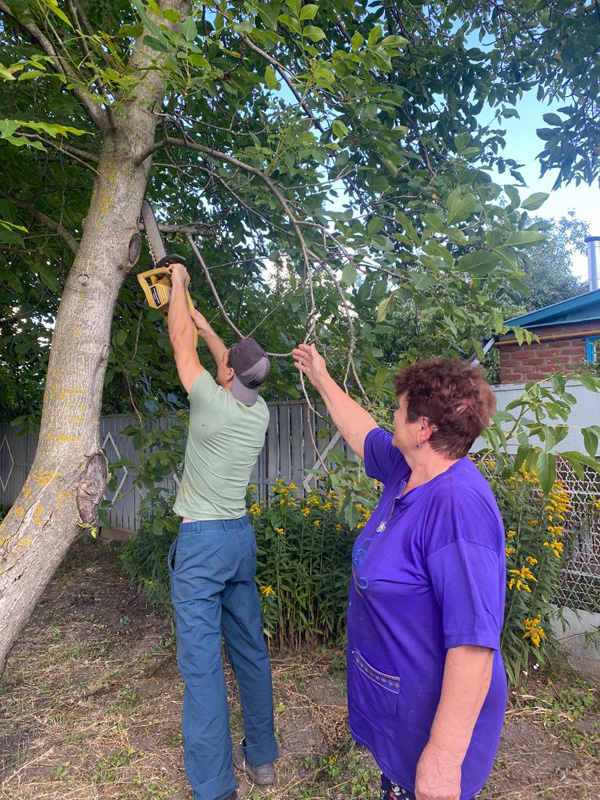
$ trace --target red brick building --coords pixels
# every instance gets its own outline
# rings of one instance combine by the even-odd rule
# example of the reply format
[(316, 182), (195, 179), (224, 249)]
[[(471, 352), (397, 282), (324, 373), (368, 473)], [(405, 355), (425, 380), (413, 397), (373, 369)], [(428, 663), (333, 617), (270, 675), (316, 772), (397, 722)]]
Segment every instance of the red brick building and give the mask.
[(581, 369), (585, 362), (600, 362), (600, 288), (578, 296), (506, 321), (506, 325), (526, 328), (537, 336), (540, 341), (519, 346), (512, 332), (500, 338), (496, 345), (500, 353), (500, 384), (517, 383), (542, 379), (552, 372), (559, 370), (571, 371)]

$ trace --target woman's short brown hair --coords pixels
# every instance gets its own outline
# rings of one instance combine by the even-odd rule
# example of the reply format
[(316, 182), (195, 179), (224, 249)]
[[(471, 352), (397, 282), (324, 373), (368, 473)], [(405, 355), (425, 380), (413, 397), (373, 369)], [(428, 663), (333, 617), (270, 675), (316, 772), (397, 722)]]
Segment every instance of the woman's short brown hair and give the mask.
[(480, 365), (474, 366), (454, 358), (434, 358), (410, 365), (395, 376), (395, 387), (398, 398), (405, 395), (407, 405), (407, 420), (414, 423), (421, 416), (427, 417), (435, 429), (429, 440), (432, 448), (450, 458), (461, 458), (467, 454), (476, 438), (487, 427), (496, 408), (495, 396)]

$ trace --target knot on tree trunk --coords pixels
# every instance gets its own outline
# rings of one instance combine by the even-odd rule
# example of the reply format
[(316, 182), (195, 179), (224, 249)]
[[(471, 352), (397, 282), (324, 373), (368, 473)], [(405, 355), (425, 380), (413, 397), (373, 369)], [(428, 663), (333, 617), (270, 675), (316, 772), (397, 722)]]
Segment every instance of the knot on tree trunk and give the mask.
[(77, 485), (76, 500), (78, 511), (82, 522), (91, 523), (95, 520), (99, 504), (104, 494), (108, 478), (108, 463), (106, 457), (102, 451), (98, 451), (87, 458)]

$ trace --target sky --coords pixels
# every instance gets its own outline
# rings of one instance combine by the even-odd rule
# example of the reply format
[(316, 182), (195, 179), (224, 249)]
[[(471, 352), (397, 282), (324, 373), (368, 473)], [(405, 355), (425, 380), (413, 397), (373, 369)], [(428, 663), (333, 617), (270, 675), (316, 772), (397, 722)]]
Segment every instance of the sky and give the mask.
[[(557, 176), (557, 169), (547, 173), (540, 179), (540, 165), (535, 156), (543, 149), (543, 141), (536, 136), (536, 128), (549, 127), (543, 120), (543, 114), (553, 111), (557, 108), (540, 103), (536, 98), (534, 92), (529, 92), (517, 106), (520, 117), (503, 120), (503, 126), (506, 130), (506, 147), (503, 154), (506, 158), (512, 158), (523, 165), (520, 171), (528, 185), (530, 193), (539, 192), (550, 193), (549, 199), (534, 213), (538, 216), (548, 218), (559, 218), (572, 209), (577, 218), (588, 222), (590, 226), (590, 235), (600, 236), (600, 187), (597, 181), (594, 186), (569, 184), (552, 192), (552, 188)], [(587, 257), (579, 254), (573, 254), (572, 270), (579, 278), (588, 278)], [(527, 192), (520, 190), (521, 198), (527, 197)], [(503, 176), (497, 176), (496, 181), (502, 183)], [(504, 175), (504, 183), (509, 182)]]

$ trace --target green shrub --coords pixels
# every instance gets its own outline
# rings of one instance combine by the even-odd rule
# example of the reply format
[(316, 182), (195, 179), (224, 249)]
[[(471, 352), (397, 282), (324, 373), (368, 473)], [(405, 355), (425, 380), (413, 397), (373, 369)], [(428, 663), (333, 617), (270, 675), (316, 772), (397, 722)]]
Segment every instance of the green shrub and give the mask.
[(169, 549), (178, 531), (180, 518), (172, 511), (174, 496), (162, 492), (154, 497), (152, 507), (143, 511), (137, 536), (125, 545), (121, 556), (124, 572), (130, 577), (138, 581), (140, 589), (151, 604), (163, 610), (170, 616), (172, 612), (168, 566), (167, 561)]

